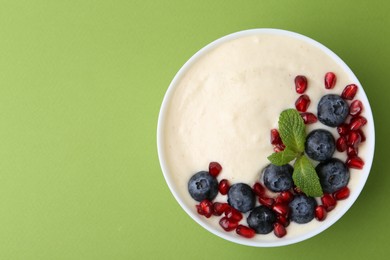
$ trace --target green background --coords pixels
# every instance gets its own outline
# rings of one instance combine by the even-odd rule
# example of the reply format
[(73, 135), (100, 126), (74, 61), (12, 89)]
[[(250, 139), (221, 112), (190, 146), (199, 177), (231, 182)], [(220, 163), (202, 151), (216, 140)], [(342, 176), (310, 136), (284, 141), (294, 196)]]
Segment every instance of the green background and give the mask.
[[(390, 23), (388, 13), (390, 6), (387, 1), (267, 1), (263, 0), (243, 1), (133, 1), (61, 1), (12, 0), (0, 2), (0, 259), (343, 259), (383, 259), (390, 253), (389, 238), (390, 197), (388, 163), (390, 140), (387, 129), (390, 125), (388, 110), (389, 99)], [(301, 243), (277, 248), (254, 248), (230, 243), (210, 233), (197, 224), (182, 210), (169, 191), (162, 174), (157, 157), (156, 136), (158, 112), (167, 87), (177, 71), (197, 50), (221, 36), (241, 30), (266, 27), (286, 29), (306, 35), (324, 44), (340, 56), (353, 70), (366, 90), (374, 112), (377, 142), (374, 163), (366, 186), (355, 204), (337, 223), (321, 234)]]

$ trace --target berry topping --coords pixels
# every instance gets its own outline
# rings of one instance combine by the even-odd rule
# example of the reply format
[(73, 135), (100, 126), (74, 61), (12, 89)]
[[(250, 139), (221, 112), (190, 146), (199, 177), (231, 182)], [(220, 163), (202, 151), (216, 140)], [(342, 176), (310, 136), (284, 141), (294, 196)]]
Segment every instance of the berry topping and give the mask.
[(350, 84), (346, 86), (341, 95), (341, 97), (348, 100), (352, 100), (355, 96), (357, 92), (358, 88), (357, 85), (353, 84)]
[(307, 87), (307, 79), (306, 77), (302, 75), (297, 75), (299, 76), (296, 76), (294, 81), (295, 85), (296, 92), (299, 94), (303, 94), (306, 91)]
[(251, 238), (255, 236), (256, 234), (256, 232), (252, 229), (246, 226), (242, 225), (238, 225), (237, 229), (236, 227), (236, 232), (237, 234), (246, 238)]
[(305, 146), (305, 151), (308, 156), (312, 159), (318, 161), (324, 161), (331, 158), (335, 150), (335, 140), (333, 136), (329, 131), (321, 129), (317, 129), (310, 132), (306, 139)]
[(304, 122), (304, 124), (312, 124), (317, 122), (318, 120), (318, 118), (312, 113), (308, 112), (304, 112), (299, 114), (301, 115), (301, 116)]
[(291, 220), (297, 223), (301, 224), (310, 222), (314, 217), (315, 215), (315, 209), (317, 205), (316, 200), (312, 197), (306, 197), (308, 196), (301, 194), (303, 195), (296, 195), (293, 200), (289, 203)]
[(344, 122), (347, 117), (349, 113), (349, 107), (347, 102), (338, 95), (333, 94), (329, 94), (322, 97), (319, 102), (317, 107), (318, 119), (321, 123), (331, 127), (335, 127), (339, 125)]
[(288, 190), (292, 188), (293, 186), (293, 181), (292, 176), (294, 168), (290, 164), (286, 164), (282, 166), (277, 166), (273, 164), (269, 164), (264, 170), (263, 173), (263, 177), (264, 185), (269, 189), (274, 192), (279, 192)]
[(250, 186), (244, 183), (238, 183), (231, 186), (228, 193), (228, 201), (229, 205), (241, 212), (247, 212), (252, 209), (255, 205), (255, 194)]
[(273, 229), (273, 225), (276, 221), (276, 214), (270, 209), (264, 206), (258, 206), (251, 211), (247, 219), (248, 226), (255, 230), (256, 233), (261, 234), (266, 234), (270, 233)]
[(302, 95), (297, 99), (295, 103), (295, 108), (296, 106), (297, 111), (302, 112), (306, 112), (311, 102), (309, 96), (305, 94), (303, 95)]
[(350, 175), (349, 171), (345, 164), (341, 160), (334, 158), (330, 159), (317, 165), (316, 169), (322, 188), (325, 193), (332, 193), (347, 185), (349, 181)]
[(335, 74), (332, 72), (327, 72), (325, 75), (324, 81), (325, 87), (326, 89), (330, 89), (334, 88), (337, 79)]
[(201, 202), (201, 201), (206, 199), (211, 201), (212, 200), (217, 196), (218, 192), (218, 182), (216, 178), (209, 174), (209, 172), (204, 171), (200, 171), (192, 176), (189, 181), (188, 184), (188, 190), (192, 198), (197, 201)]
[(215, 176), (213, 177), (217, 177), (221, 171), (222, 170), (222, 166), (217, 162), (210, 162), (209, 167), (209, 171), (210, 175)]
[(227, 194), (230, 187), (230, 184), (228, 180), (226, 179), (222, 179), (219, 183), (218, 188), (219, 192), (223, 195), (226, 195)]

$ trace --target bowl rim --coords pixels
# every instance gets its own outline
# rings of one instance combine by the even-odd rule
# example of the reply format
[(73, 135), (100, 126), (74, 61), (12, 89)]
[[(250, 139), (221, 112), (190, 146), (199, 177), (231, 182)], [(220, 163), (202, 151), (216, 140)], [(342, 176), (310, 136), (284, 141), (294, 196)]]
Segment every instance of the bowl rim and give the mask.
[[(362, 191), (367, 180), (371, 169), (375, 151), (375, 132), (374, 121), (370, 104), (363, 87), (355, 75), (342, 59), (327, 47), (311, 38), (301, 34), (287, 30), (271, 28), (257, 28), (239, 31), (221, 37), (213, 41), (202, 48), (190, 57), (178, 71), (169, 85), (162, 102), (158, 116), (157, 129), (157, 151), (161, 169), (166, 182), (173, 196), (179, 204), (189, 216), (205, 229), (214, 234), (231, 242), (243, 245), (257, 247), (273, 247), (289, 245), (306, 240), (322, 232), (331, 226), (343, 216), (355, 202)], [(331, 218), (322, 223), (319, 228), (295, 237), (273, 241), (261, 241), (231, 236), (226, 232), (216, 229), (209, 225), (189, 208), (176, 191), (174, 187), (174, 183), (169, 173), (165, 158), (163, 128), (167, 109), (171, 98), (178, 82), (185, 73), (198, 59), (211, 50), (223, 43), (243, 37), (254, 35), (261, 35), (263, 34), (284, 35), (302, 40), (320, 49), (333, 59), (350, 77), (353, 82), (358, 85), (361, 98), (365, 111), (365, 116), (369, 122), (366, 126), (366, 131), (370, 138), (366, 140), (367, 150), (367, 157), (364, 158), (365, 163), (364, 168), (359, 174), (364, 174), (351, 194), (341, 210)]]

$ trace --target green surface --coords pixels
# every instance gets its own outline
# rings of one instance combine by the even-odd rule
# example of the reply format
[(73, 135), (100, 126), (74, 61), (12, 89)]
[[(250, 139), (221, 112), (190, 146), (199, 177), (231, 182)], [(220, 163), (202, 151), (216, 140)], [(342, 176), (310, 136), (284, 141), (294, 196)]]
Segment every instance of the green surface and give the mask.
[[(209, 1), (70, 1), (0, 0), (0, 259), (272, 259), (384, 259), (390, 252), (389, 202), (390, 196), (388, 167), (390, 140), (387, 133), (390, 123), (388, 112), (390, 95), (389, 81), (390, 41), (389, 1)], [(324, 44), (338, 54), (353, 70), (363, 85), (370, 100), (376, 121), (376, 153), (371, 174), (361, 195), (348, 213), (332, 227), (312, 239), (293, 245), (276, 248), (253, 248), (234, 244), (217, 237), (196, 224), (179, 206), (168, 189), (159, 166), (156, 145), (156, 132), (158, 112), (165, 92), (172, 78), (187, 59), (203, 46), (222, 36), (239, 30), (264, 27), (281, 28), (304, 34)]]

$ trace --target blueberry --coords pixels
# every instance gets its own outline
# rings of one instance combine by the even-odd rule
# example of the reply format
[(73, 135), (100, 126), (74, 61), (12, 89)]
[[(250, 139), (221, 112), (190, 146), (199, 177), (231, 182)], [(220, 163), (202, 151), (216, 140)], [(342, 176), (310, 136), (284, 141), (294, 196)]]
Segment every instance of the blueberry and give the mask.
[(250, 227), (255, 230), (256, 233), (261, 234), (266, 234), (270, 233), (273, 229), (273, 225), (276, 221), (276, 214), (270, 209), (265, 206), (262, 205), (257, 207), (252, 210), (247, 218), (247, 222), (249, 226)]
[(227, 195), (228, 197), (228, 201), (229, 205), (241, 212), (247, 212), (252, 209), (255, 205), (255, 195), (251, 187), (248, 185), (244, 183), (237, 183), (233, 185), (232, 185), (229, 190)]
[(350, 175), (349, 171), (345, 164), (340, 160), (336, 158), (333, 158), (328, 160), (317, 165), (316, 170), (324, 193), (332, 193), (347, 185), (349, 181)]
[(318, 104), (317, 109), (318, 120), (322, 123), (326, 125), (331, 127), (335, 127), (339, 125), (344, 122), (347, 117), (349, 113), (349, 107), (347, 102), (338, 95), (333, 94), (324, 95), (320, 100)]
[(209, 172), (205, 171), (200, 171), (192, 176), (189, 181), (188, 184), (188, 190), (190, 194), (193, 199), (200, 202), (201, 201), (205, 199), (212, 200), (217, 196), (218, 192), (218, 183), (217, 179), (209, 174)]
[(263, 174), (263, 181), (265, 186), (270, 190), (274, 192), (279, 192), (291, 189), (293, 186), (293, 181), (292, 176), (293, 172), (293, 168), (290, 164), (286, 164), (282, 166), (278, 166), (271, 164), (270, 164), (264, 169)]
[(303, 195), (298, 195), (294, 196), (294, 198), (289, 204), (290, 212), (290, 216), (291, 220), (297, 223), (302, 224), (310, 222), (314, 217), (315, 215), (315, 209), (317, 205), (317, 204), (316, 200), (312, 197), (306, 197), (308, 196), (301, 194)]
[(318, 161), (324, 161), (331, 158), (335, 150), (335, 140), (333, 136), (329, 131), (321, 129), (317, 129), (310, 132), (306, 139), (305, 146), (305, 151), (308, 156), (312, 159)]

